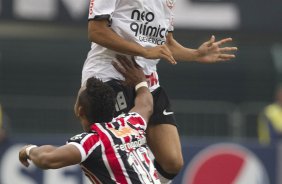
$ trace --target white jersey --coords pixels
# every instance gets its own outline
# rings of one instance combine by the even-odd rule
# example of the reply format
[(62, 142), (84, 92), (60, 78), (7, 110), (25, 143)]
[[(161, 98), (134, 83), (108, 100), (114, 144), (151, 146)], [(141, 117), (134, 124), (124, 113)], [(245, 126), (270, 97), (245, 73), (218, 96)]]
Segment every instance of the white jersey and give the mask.
[[(116, 33), (128, 41), (136, 42), (144, 47), (153, 47), (164, 44), (166, 41), (166, 36), (168, 31), (173, 31), (173, 15), (172, 10), (175, 0), (97, 0), (91, 0), (89, 10), (89, 20), (93, 19), (95, 20), (104, 19), (108, 19), (110, 23), (110, 28)], [(124, 79), (114, 68), (111, 63), (115, 58), (116, 52), (101, 46), (95, 43), (91, 43), (91, 49), (84, 64), (82, 74), (82, 86), (88, 78), (93, 77), (99, 78), (105, 82), (114, 79), (122, 80)], [(135, 57), (136, 62), (143, 68), (145, 74), (149, 80), (148, 79), (151, 92), (159, 86), (158, 76), (156, 70), (156, 66), (160, 59), (152, 60), (154, 59), (146, 59), (142, 57)]]

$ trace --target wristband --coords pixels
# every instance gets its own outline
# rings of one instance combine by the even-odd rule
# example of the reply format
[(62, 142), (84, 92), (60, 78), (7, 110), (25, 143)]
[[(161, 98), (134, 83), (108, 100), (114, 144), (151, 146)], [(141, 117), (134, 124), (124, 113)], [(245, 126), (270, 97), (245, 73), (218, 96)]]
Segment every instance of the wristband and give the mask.
[(144, 81), (139, 83), (135, 86), (135, 90), (136, 92), (139, 88), (144, 87), (148, 88), (148, 85), (146, 81)]
[(35, 145), (31, 145), (27, 147), (25, 151), (26, 151), (27, 156), (29, 157), (30, 153), (30, 150), (33, 148), (38, 147)]

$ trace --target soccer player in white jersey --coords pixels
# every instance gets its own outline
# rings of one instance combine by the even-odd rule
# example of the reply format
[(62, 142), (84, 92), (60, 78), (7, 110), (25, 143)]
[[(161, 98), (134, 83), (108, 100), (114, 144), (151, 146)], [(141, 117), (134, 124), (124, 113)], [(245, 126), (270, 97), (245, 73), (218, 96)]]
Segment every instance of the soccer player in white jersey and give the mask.
[(161, 175), (168, 179), (173, 179), (183, 166), (183, 161), (180, 142), (174, 115), (168, 98), (163, 88), (159, 85), (159, 81), (156, 66), (161, 58), (172, 64), (176, 64), (176, 60), (183, 61), (193, 61), (205, 63), (212, 63), (229, 60), (236, 56), (227, 52), (238, 50), (236, 47), (221, 47), (224, 43), (233, 41), (230, 37), (216, 42), (213, 35), (208, 42), (203, 43), (198, 49), (189, 49), (179, 44), (173, 37), (173, 9), (175, 4), (175, 0), (104, 0), (91, 0), (89, 8), (88, 36), (91, 42), (91, 49), (88, 54), (82, 70), (82, 87), (88, 78), (94, 76), (111, 85), (115, 91), (117, 95), (116, 114), (127, 112), (133, 105), (134, 90), (122, 86), (121, 82), (123, 78), (114, 68), (111, 63), (117, 53), (121, 53), (130, 56), (135, 56), (135, 60), (143, 69), (148, 81), (149, 87), (154, 99), (154, 112), (150, 120), (150, 125), (147, 130), (147, 136), (148, 144), (155, 157), (155, 164)]
[(115, 105), (115, 94), (111, 87), (100, 80), (93, 77), (88, 79), (86, 86), (79, 91), (74, 110), (77, 117), (81, 120), (81, 124), (85, 132), (77, 135), (69, 139), (66, 145), (59, 147), (48, 145), (38, 147), (34, 145), (28, 145), (23, 147), (19, 153), (19, 159), (26, 167), (30, 166), (28, 160), (31, 160), (37, 166), (43, 169), (54, 169), (76, 164), (80, 164), (81, 168), (93, 184), (113, 184), (117, 183), (122, 184), (161, 184), (157, 172), (152, 161), (150, 159), (148, 153), (148, 148), (146, 142), (145, 132), (149, 118), (153, 110), (153, 101), (152, 96), (148, 88), (145, 76), (141, 68), (134, 63), (129, 62), (120, 57), (120, 64), (115, 64), (116, 68), (125, 76), (127, 84), (135, 87), (136, 92), (135, 105), (128, 114), (123, 114), (117, 117), (113, 118)]

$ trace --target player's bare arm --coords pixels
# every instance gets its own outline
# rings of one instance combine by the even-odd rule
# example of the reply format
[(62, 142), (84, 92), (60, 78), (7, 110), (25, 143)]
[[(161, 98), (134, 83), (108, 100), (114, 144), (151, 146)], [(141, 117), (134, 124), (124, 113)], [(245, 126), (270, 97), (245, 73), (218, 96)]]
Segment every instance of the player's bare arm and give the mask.
[(217, 41), (215, 41), (215, 37), (211, 36), (210, 40), (209, 40), (205, 42), (197, 49), (193, 49), (187, 48), (178, 43), (173, 37), (173, 33), (168, 33), (167, 38), (167, 40), (166, 44), (173, 54), (173, 56), (176, 60), (183, 61), (195, 61), (205, 63), (213, 63), (221, 61), (227, 61), (236, 57), (235, 56), (232, 52), (237, 51), (237, 47), (222, 47), (223, 44), (227, 43), (232, 42), (232, 38), (227, 38)]
[(70, 144), (59, 147), (48, 145), (41, 146), (39, 147), (31, 145), (27, 145), (22, 148), (19, 153), (19, 159), (22, 164), (26, 167), (30, 166), (28, 160), (32, 161), (36, 166), (42, 169), (55, 169), (80, 163), (81, 159), (81, 154), (79, 150), (73, 145)]
[(130, 111), (131, 112), (136, 112), (142, 116), (147, 123), (149, 119), (153, 112), (153, 99), (151, 94), (148, 88), (145, 76), (141, 67), (137, 65), (137, 64), (134, 60), (130, 61), (126, 57), (118, 55), (117, 57), (118, 61), (118, 63), (113, 61), (113, 65), (116, 69), (118, 71), (124, 76), (126, 85), (130, 86), (135, 87), (136, 90), (135, 105)]
[(89, 40), (109, 49), (113, 50), (120, 53), (135, 56), (141, 56), (148, 59), (164, 59), (167, 61), (172, 64), (176, 64), (176, 62), (172, 55), (171, 51), (168, 49), (166, 45), (162, 45), (154, 47), (148, 48), (143, 47), (137, 43), (128, 41), (117, 34), (107, 25), (109, 24), (108, 20), (91, 20), (88, 24), (88, 34)]

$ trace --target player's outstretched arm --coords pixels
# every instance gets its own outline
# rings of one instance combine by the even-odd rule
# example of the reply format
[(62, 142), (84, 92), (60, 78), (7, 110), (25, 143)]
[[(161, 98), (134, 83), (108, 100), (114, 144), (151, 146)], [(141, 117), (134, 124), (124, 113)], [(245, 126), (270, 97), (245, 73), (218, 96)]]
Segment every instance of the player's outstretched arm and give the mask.
[(166, 45), (162, 45), (154, 47), (148, 48), (146, 48), (142, 46), (137, 43), (128, 41), (117, 34), (108, 26), (109, 22), (105, 19), (106, 20), (90, 20), (88, 24), (88, 34), (89, 40), (109, 49), (113, 50), (122, 54), (125, 54), (135, 56), (141, 56), (148, 59), (164, 59), (170, 63), (172, 64), (176, 64), (176, 62), (173, 57), (172, 54)]
[(22, 164), (28, 168), (29, 164), (28, 160), (30, 160), (38, 167), (42, 169), (55, 169), (64, 167), (77, 164), (81, 162), (81, 154), (79, 150), (73, 145), (68, 144), (60, 147), (50, 146), (52, 145), (46, 145), (38, 147), (34, 145), (27, 145), (22, 148), (19, 153), (19, 159)]
[(236, 57), (235, 56), (232, 52), (237, 51), (237, 47), (222, 47), (223, 44), (227, 43), (232, 42), (232, 38), (227, 38), (217, 41), (215, 40), (215, 36), (211, 36), (210, 40), (209, 40), (205, 42), (197, 49), (193, 49), (187, 48), (178, 43), (173, 37), (172, 33), (167, 34), (167, 40), (166, 44), (173, 54), (173, 56), (176, 60), (185, 61), (195, 61), (205, 63), (212, 63), (224, 61), (227, 61)]
[(137, 64), (133, 59), (132, 61), (128, 60), (125, 56), (121, 56), (119, 55), (117, 56), (118, 62), (113, 62), (113, 66), (124, 76), (125, 80), (125, 84), (129, 86), (135, 87), (136, 90), (135, 105), (130, 111), (131, 112), (136, 112), (141, 115), (147, 123), (153, 111), (153, 100), (152, 95), (149, 90), (147, 84), (145, 76), (141, 67), (137, 65)]

